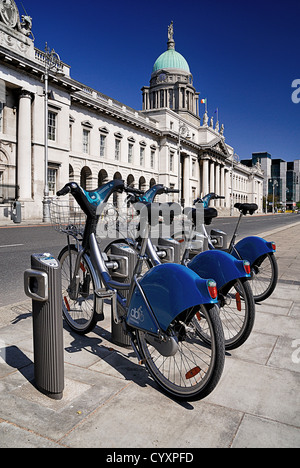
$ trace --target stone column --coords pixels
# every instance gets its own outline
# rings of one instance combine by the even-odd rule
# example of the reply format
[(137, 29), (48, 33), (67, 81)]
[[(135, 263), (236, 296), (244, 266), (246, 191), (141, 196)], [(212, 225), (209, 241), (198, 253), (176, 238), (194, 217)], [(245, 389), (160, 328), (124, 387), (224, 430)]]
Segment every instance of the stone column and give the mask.
[[(220, 187), (221, 192), (220, 194), (221, 196), (225, 196), (225, 167), (223, 166), (221, 166), (221, 189)], [(225, 205), (225, 199), (221, 199), (221, 207), (224, 207)]]
[(31, 95), (27, 90), (23, 90), (19, 98), (18, 125), (18, 140), (17, 163), (17, 182), (20, 188), (19, 191), (20, 200), (28, 199), (27, 200), (32, 198), (32, 181), (31, 142)]
[(208, 159), (204, 159), (202, 163), (202, 196), (204, 196), (208, 194), (209, 190), (209, 161)]
[[(220, 195), (220, 165), (218, 164), (216, 164), (215, 169), (216, 169), (215, 178), (215, 190), (216, 195)], [(215, 202), (215, 206), (218, 207), (220, 206), (220, 200), (217, 199)]]
[(230, 209), (231, 197), (231, 188), (230, 175), (230, 171), (229, 169), (225, 169), (225, 196), (226, 208), (229, 209)]
[[(215, 170), (215, 165), (213, 161), (211, 161), (210, 164), (210, 180), (209, 189), (209, 193), (214, 192), (215, 188), (215, 178), (214, 174)], [(214, 206), (214, 202), (213, 199), (210, 203), (210, 206), (212, 207)]]

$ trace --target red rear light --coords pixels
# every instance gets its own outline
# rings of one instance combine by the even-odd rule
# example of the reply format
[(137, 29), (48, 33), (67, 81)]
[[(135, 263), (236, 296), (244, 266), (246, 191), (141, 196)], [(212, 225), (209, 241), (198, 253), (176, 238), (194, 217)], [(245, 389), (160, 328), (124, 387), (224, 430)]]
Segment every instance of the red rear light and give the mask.
[(250, 262), (246, 260), (243, 261), (244, 265), (245, 272), (249, 275), (251, 274), (251, 269)]
[(209, 293), (212, 298), (212, 299), (216, 299), (218, 295), (217, 286), (215, 281), (213, 280), (208, 280), (207, 283)]
[(271, 244), (273, 251), (276, 251), (276, 244), (273, 242), (271, 242)]

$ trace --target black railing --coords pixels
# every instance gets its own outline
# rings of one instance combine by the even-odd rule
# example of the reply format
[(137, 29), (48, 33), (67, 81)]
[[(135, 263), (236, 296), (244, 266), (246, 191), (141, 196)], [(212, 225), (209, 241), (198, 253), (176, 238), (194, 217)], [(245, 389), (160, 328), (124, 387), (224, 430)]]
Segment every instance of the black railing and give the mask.
[(0, 204), (2, 204), (10, 202), (19, 198), (19, 186), (17, 185), (0, 184)]

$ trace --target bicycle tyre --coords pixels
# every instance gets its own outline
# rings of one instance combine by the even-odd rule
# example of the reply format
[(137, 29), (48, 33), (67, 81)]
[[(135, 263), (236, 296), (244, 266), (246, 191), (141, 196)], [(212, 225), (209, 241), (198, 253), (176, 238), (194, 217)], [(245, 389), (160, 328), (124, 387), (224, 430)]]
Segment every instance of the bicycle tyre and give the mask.
[(255, 302), (261, 302), (267, 299), (274, 291), (276, 287), (278, 279), (278, 266), (276, 258), (273, 253), (269, 253), (260, 257), (256, 260), (252, 266), (252, 271), (251, 286)]
[[(147, 341), (147, 333), (136, 330), (138, 348), (149, 373), (165, 393), (179, 400), (197, 400), (202, 399), (209, 395), (217, 385), (223, 372), (225, 357), (224, 336), (217, 305), (203, 305), (187, 310), (174, 319), (170, 326), (178, 338), (178, 349), (175, 355), (165, 357)], [(205, 325), (205, 333), (209, 333), (211, 337), (209, 346), (202, 338), (198, 329), (194, 324), (194, 316), (201, 316), (203, 328)]]
[(94, 288), (95, 282), (93, 277), (93, 273), (89, 265), (88, 259), (86, 255), (83, 255), (79, 271), (79, 293), (77, 299), (72, 299), (70, 296), (70, 264), (71, 262), (72, 275), (73, 273), (78, 252), (78, 251), (75, 245), (71, 245), (63, 248), (57, 257), (61, 264), (62, 282), (62, 308), (63, 316), (70, 328), (78, 334), (83, 335), (93, 330), (98, 320), (98, 316), (94, 309)]
[(219, 302), (220, 316), (224, 332), (225, 346), (225, 350), (231, 350), (240, 347), (249, 337), (253, 329), (255, 318), (255, 304), (253, 294), (248, 279), (237, 279), (229, 285), (225, 285), (219, 292)]

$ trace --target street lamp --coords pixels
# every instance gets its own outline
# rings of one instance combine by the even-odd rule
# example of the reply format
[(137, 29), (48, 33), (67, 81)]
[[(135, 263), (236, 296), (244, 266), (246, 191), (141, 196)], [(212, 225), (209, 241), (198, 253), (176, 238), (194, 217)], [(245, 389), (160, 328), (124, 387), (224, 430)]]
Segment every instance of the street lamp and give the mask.
[(275, 187), (278, 186), (278, 181), (276, 180), (274, 180), (272, 186), (273, 184), (273, 201), (272, 212), (274, 215), (275, 209)]
[(178, 200), (182, 207), (184, 203), (183, 195), (182, 191), (183, 187), (181, 175), (181, 136), (185, 137), (186, 139), (190, 139), (190, 136), (188, 127), (183, 122), (179, 121), (178, 143), (178, 180), (179, 198)]
[(44, 116), (44, 149), (45, 153), (44, 160), (44, 186), (43, 209), (43, 222), (50, 222), (49, 192), (48, 177), (48, 94), (49, 92), (48, 87), (49, 75), (49, 71), (53, 71), (57, 74), (63, 74), (62, 63), (58, 54), (52, 48), (51, 52), (46, 42), (44, 57), (44, 66), (45, 70), (44, 77), (44, 99), (45, 103), (44, 108), (45, 115)]
[(231, 195), (230, 212), (230, 216), (233, 216), (233, 207), (234, 209), (233, 202), (233, 174), (234, 162), (237, 164), (239, 161), (239, 157), (235, 152), (232, 156), (231, 173)]

